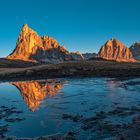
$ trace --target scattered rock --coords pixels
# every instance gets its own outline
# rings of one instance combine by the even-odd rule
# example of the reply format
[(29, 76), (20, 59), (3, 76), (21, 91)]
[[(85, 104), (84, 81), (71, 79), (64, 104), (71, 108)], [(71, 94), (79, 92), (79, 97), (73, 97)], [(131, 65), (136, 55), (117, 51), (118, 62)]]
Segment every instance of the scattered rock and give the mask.
[(0, 135), (2, 135), (6, 132), (8, 131), (8, 125), (1, 125), (0, 128)]
[(5, 121), (10, 122), (19, 122), (25, 120), (25, 118), (6, 118)]
[(66, 114), (62, 114), (62, 118), (65, 119), (69, 119), (73, 121), (73, 122), (77, 122), (81, 120), (83, 116), (82, 116), (78, 114), (74, 116), (72, 115)]
[[(17, 122), (22, 121), (26, 118), (19, 118), (18, 115), (24, 112), (16, 109), (18, 108), (11, 106), (13, 107), (1, 106), (0, 109), (0, 121), (2, 119), (6, 122)], [(8, 124), (4, 124), (6, 125), (0, 125), (0, 139), (4, 139), (5, 138), (4, 134), (8, 131)], [(17, 116), (16, 118), (9, 118), (12, 114), (13, 116), (13, 114)], [(6, 140), (9, 139), (11, 138), (7, 138)]]

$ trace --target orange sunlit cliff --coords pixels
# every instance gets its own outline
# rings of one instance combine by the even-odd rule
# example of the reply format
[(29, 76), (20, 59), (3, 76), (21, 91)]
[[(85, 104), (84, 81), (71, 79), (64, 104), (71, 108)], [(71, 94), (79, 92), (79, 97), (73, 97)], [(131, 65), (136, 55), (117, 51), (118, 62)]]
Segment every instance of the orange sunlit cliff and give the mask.
[(76, 59), (77, 56), (80, 60), (83, 59), (81, 55), (78, 54), (77, 53), (75, 58), (69, 51), (68, 52), (64, 46), (60, 46), (60, 44), (54, 39), (48, 36), (42, 36), (42, 37), (37, 34), (33, 29), (29, 28), (27, 24), (24, 24), (20, 34), (17, 41), (15, 50), (6, 58), (11, 59), (18, 59), (26, 61), (43, 61), (47, 62), (52, 61), (66, 61)]
[[(29, 28), (27, 24), (24, 24), (21, 31), (17, 41), (15, 50), (8, 56), (7, 55), (7, 59), (21, 60), (28, 61), (41, 62), (58, 63), (64, 61), (80, 60), (84, 60), (85, 59), (84, 54), (82, 54), (79, 52), (69, 52), (65, 47), (60, 45), (56, 40), (49, 36), (39, 36), (38, 33), (33, 30), (34, 29)], [(133, 45), (130, 49), (126, 47), (123, 43), (118, 40), (114, 38), (113, 38), (109, 40), (101, 47), (101, 48), (96, 58), (100, 58), (108, 60), (112, 60), (120, 62), (133, 62), (137, 61), (133, 58), (132, 53), (135, 55), (134, 50), (138, 50), (138, 57), (139, 55), (139, 45), (138, 43)]]
[(132, 53), (125, 45), (118, 40), (113, 38), (109, 40), (101, 47), (101, 48), (98, 54), (98, 57), (101, 58), (108, 60), (113, 60), (121, 62), (133, 62), (137, 61), (133, 58)]

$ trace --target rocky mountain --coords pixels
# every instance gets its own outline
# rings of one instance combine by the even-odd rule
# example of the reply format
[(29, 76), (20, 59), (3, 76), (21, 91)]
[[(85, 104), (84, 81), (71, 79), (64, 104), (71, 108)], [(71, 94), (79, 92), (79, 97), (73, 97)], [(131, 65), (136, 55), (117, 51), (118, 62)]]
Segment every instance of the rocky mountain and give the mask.
[(31, 111), (32, 111), (36, 110), (41, 103), (47, 95), (48, 97), (53, 96), (59, 93), (60, 92), (63, 85), (63, 82), (61, 81), (52, 81), (54, 80), (50, 81), (45, 80), (43, 81), (28, 81), (24, 82), (26, 81), (16, 82), (11, 82), (11, 84), (17, 87), (20, 91), (23, 98), (25, 102), (28, 106)]
[(132, 53), (123, 43), (116, 39), (112, 38), (113, 39), (108, 40), (101, 48), (98, 54), (98, 57), (101, 58), (108, 60), (113, 60), (121, 62), (133, 62), (137, 61), (133, 58)]
[[(51, 37), (47, 36), (42, 36), (42, 37), (37, 34), (37, 32), (36, 32), (30, 28), (29, 28), (27, 24), (24, 24), (20, 34), (17, 41), (15, 50), (6, 58), (11, 59), (17, 59), (27, 61), (37, 61), (54, 62), (74, 60), (77, 58), (73, 56), (65, 47), (60, 45), (56, 40)], [(83, 57), (77, 53), (78, 59), (83, 59)]]
[(83, 55), (79, 52), (71, 52), (70, 55), (72, 56), (73, 60), (84, 60), (85, 59)]
[(84, 59), (88, 60), (93, 58), (97, 58), (98, 55), (95, 53), (84, 53), (82, 54), (84, 58)]
[(130, 51), (132, 52), (134, 58), (136, 59), (140, 59), (140, 42), (136, 42), (130, 47)]

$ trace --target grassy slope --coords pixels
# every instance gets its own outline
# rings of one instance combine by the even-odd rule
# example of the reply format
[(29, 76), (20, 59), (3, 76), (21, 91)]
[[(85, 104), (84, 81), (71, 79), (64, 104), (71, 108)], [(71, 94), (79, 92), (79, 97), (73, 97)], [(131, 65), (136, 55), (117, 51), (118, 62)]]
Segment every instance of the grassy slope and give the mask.
[(90, 61), (66, 62), (63, 63), (57, 64), (42, 64), (33, 66), (29, 66), (25, 68), (11, 67), (11, 64), (9, 69), (7, 64), (6, 68), (0, 68), (0, 80), (6, 79), (25, 78), (30, 78), (45, 77), (52, 78), (68, 76), (102, 76), (113, 77), (117, 77), (140, 76), (140, 63), (121, 63), (109, 61), (95, 60)]

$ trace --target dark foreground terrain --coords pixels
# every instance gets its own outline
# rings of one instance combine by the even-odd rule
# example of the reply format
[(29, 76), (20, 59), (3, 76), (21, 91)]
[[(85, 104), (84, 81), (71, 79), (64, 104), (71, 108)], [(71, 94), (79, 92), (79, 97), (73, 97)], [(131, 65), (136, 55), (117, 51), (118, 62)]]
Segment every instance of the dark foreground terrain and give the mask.
[(12, 80), (23, 79), (21, 80), (28, 79), (35, 79), (43, 77), (44, 78), (49, 78), (66, 77), (85, 76), (95, 76), (100, 77), (98, 76), (111, 77), (139, 77), (140, 75), (140, 63), (125, 63), (109, 61), (99, 60), (81, 61), (65, 62), (57, 64), (34, 63), (21, 62), (5, 60), (0, 60), (0, 80)]

